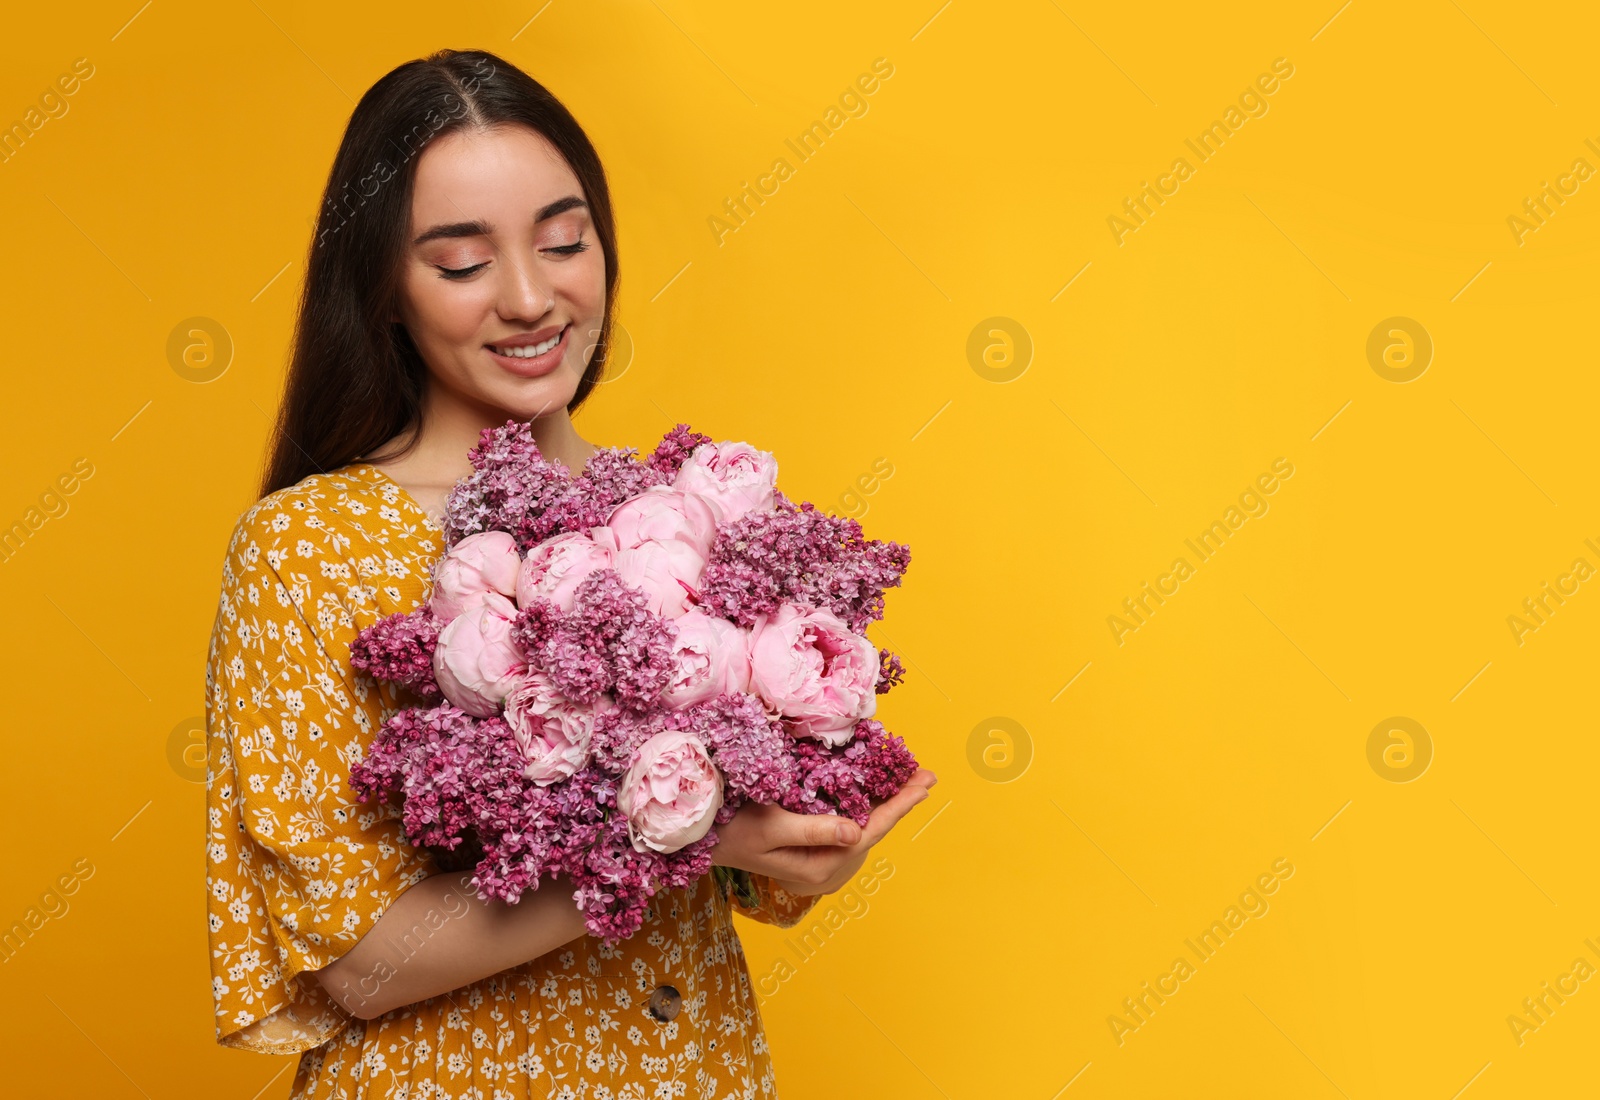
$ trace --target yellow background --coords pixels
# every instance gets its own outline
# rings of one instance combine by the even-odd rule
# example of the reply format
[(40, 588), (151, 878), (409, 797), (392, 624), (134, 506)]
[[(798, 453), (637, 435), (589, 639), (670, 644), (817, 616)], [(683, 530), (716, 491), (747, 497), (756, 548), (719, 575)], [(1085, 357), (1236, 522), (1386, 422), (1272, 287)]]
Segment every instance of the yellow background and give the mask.
[[(775, 451), (789, 493), (862, 514), (869, 535), (909, 541), (914, 562), (876, 639), (904, 653), (911, 674), (882, 713), (941, 777), (933, 797), (879, 847), (893, 874), (803, 962), (790, 934), (741, 923), (785, 1097), (1567, 1097), (1593, 1089), (1600, 982), (1588, 981), (1519, 1045), (1506, 1019), (1597, 944), (1594, 658), (1600, 598), (1592, 579), (1519, 643), (1506, 621), (1600, 542), (1593, 327), (1600, 179), (1591, 179), (1520, 243), (1506, 220), (1600, 141), (1593, 16), (1585, 6), (1494, 2), (1104, 6), (1073, 0), (791, 5), (615, 2), (370, 5), (126, 2), (9, 11), (0, 123), (17, 119), (81, 56), (96, 73), (0, 170), (8, 365), (1, 523), (10, 525), (81, 458), (95, 471), (1, 568), (11, 715), (0, 795), (10, 844), (0, 921), (9, 926), (82, 859), (95, 871), (0, 971), (7, 1094), (284, 1096), (293, 1062), (214, 1046), (202, 898), (203, 791), (186, 762), (227, 533), (252, 498), (318, 194), (354, 99), (393, 65), (443, 46), (494, 50), (555, 90), (594, 137), (615, 186), (631, 364), (579, 418), (598, 443), (648, 446), (676, 419)], [(738, 231), (718, 242), (707, 221), (881, 57), (894, 74)], [(1295, 868), (1269, 903), (1120, 1045), (1108, 1022), (1280, 858)], [(173, 327), (197, 315), (218, 321), (235, 345), (229, 369), (204, 385), (179, 378), (165, 352)], [(1394, 316), (1430, 333), (1435, 354), (1415, 381), (1388, 382), (1368, 362), (1368, 334)], [(1433, 743), (1428, 770), (1402, 784), (1368, 762), (1368, 734), (1394, 716), (1420, 723)], [(1295, 471), (1208, 563), (1184, 548), (1281, 456)], [(1033, 355), (1012, 382), (985, 379), (967, 355), (973, 329), (998, 316), (1027, 332)], [(1280, 57), (1295, 71), (1208, 162), (1185, 149)], [(1195, 572), (1121, 645), (1106, 620), (1182, 555)], [(1182, 156), (1196, 171), (1121, 245), (1107, 219)]]

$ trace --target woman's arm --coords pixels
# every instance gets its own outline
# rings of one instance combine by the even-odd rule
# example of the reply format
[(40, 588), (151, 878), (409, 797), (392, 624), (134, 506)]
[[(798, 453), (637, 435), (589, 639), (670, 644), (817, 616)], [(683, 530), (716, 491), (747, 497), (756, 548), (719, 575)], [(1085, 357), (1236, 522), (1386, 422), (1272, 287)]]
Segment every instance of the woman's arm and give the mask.
[[(584, 918), (572, 898), (572, 882), (560, 876), (523, 895), (517, 905), (479, 899), (471, 883), (472, 872), (449, 872), (430, 876), (401, 894), (356, 945), (331, 964), (313, 972), (333, 999), (354, 1016), (370, 1020), (394, 1009), (449, 992), (542, 955), (585, 934)], [(924, 768), (892, 798), (874, 808), (866, 829), (832, 815), (796, 815), (772, 806), (749, 804), (721, 829), (716, 862), (767, 875), (791, 894), (820, 895), (834, 892), (858, 870), (868, 851), (915, 805), (925, 799), (935, 777)]]
[(471, 872), (434, 874), (403, 892), (363, 937), (338, 960), (313, 972), (338, 1005), (357, 1017), (368, 1021), (396, 1008), (447, 993), (544, 954), (585, 934), (585, 919), (572, 898), (573, 886), (564, 876), (546, 881), (513, 906), (498, 900), (482, 901), (473, 889)]

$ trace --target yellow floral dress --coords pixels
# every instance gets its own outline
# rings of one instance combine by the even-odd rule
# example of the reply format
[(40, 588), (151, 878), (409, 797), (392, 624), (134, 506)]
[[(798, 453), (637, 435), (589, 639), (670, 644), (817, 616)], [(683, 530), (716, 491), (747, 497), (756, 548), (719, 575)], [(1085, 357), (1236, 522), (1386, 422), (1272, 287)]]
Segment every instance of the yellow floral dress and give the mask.
[(272, 493), (242, 514), (228, 545), (207, 664), (207, 906), (216, 1035), (222, 1046), (300, 1056), (290, 1099), (496, 1100), (527, 1097), (597, 1100), (776, 1097), (772, 1063), (732, 912), (783, 928), (795, 924), (819, 899), (791, 896), (758, 875), (751, 907), (707, 875), (691, 888), (658, 894), (640, 932), (610, 949), (589, 936), (472, 984), (366, 1021), (345, 1013), (312, 974), (350, 950), (408, 887), (447, 868), (406, 840), (397, 807), (356, 800), (348, 775), (385, 719), (407, 700), (349, 665), (350, 645), (359, 630), (393, 613), (412, 611), (424, 601), (444, 539), (439, 528), (400, 486), (370, 464), (352, 464)]

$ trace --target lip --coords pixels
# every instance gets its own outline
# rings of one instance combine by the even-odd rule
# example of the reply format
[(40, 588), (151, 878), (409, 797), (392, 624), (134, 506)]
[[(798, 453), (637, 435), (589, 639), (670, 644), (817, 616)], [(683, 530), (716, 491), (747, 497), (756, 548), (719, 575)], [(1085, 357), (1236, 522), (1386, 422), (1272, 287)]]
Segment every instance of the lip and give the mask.
[(500, 354), (486, 344), (485, 351), (496, 362), (511, 373), (524, 377), (540, 377), (553, 371), (560, 365), (570, 342), (570, 324), (563, 326), (550, 326), (530, 334), (520, 334), (495, 342), (494, 347), (521, 347), (546, 341), (557, 332), (561, 332), (561, 339), (552, 349), (538, 356), (527, 358), (517, 358)]
[(490, 342), (494, 347), (519, 347), (543, 342), (553, 336), (565, 326), (552, 325), (531, 333), (513, 335), (503, 339)]

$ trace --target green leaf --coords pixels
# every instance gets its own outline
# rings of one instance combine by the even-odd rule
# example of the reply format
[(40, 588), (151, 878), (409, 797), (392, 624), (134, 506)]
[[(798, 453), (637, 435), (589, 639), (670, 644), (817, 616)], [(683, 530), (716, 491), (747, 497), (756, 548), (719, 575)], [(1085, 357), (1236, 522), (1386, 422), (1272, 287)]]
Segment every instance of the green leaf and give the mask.
[(713, 867), (713, 874), (724, 894), (733, 896), (741, 906), (752, 909), (760, 907), (760, 898), (750, 873), (744, 870), (717, 865)]

